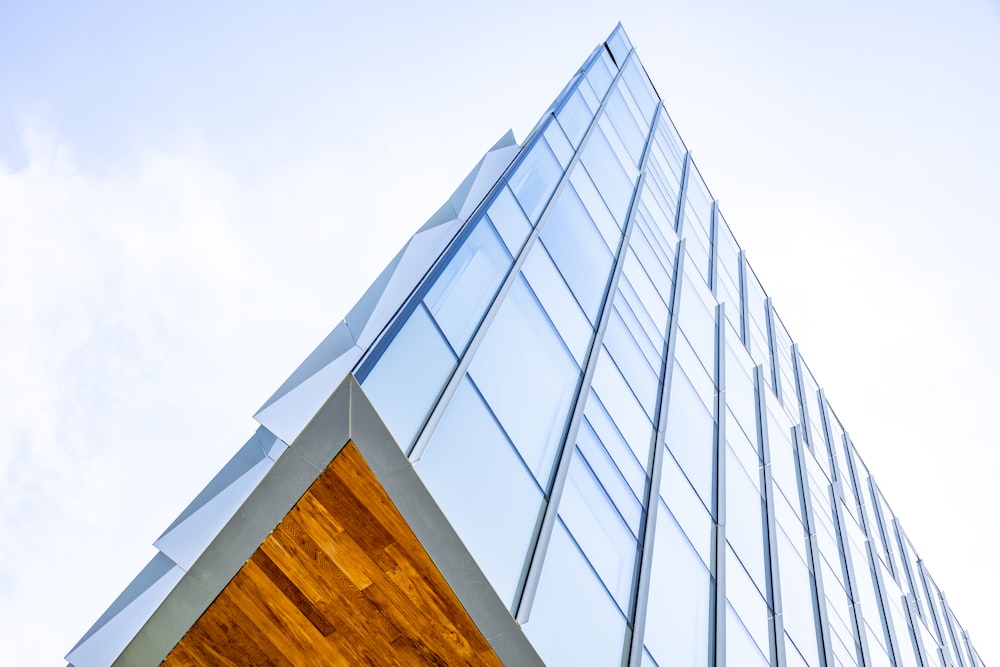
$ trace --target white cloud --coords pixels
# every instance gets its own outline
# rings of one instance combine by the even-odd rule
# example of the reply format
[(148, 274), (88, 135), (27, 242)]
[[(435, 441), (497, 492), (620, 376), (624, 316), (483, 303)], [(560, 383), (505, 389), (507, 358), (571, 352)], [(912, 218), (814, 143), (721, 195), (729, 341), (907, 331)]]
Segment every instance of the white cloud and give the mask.
[[(254, 429), (250, 415), (337, 317), (314, 296), (288, 286), (302, 277), (289, 256), (291, 248), (271, 247), (261, 230), (276, 223), (268, 216), (280, 207), (297, 215), (303, 208), (322, 211), (320, 195), (288, 184), (261, 188), (235, 178), (194, 141), (168, 154), (136, 154), (97, 173), (79, 168), (69, 147), (43, 126), (28, 124), (23, 133), (28, 160), (19, 170), (0, 164), (0, 215), (6, 233), (0, 254), (0, 424), (0, 623), (6, 630), (5, 658), (14, 664), (51, 663), (65, 653), (106, 606), (154, 552), (149, 544)], [(337, 267), (325, 277), (335, 280), (351, 267)], [(341, 237), (329, 229), (328, 243)]]

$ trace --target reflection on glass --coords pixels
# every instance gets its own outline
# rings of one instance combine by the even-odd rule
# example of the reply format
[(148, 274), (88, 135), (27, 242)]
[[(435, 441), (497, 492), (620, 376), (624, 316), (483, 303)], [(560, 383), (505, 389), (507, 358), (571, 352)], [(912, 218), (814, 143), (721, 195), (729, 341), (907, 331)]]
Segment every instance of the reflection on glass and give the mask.
[(456, 351), (464, 350), (508, 270), (511, 260), (493, 229), (487, 220), (481, 220), (446, 266), (424, 298), (426, 306)]
[(527, 552), (539, 514), (543, 494), (466, 377), (459, 386), (420, 459), (413, 466), (493, 586), (508, 606), (512, 604)]
[(523, 280), (519, 278), (512, 287), (492, 322), (470, 366), (469, 372), (492, 410), (541, 485), (547, 485), (562, 436), (580, 373), (580, 370)]
[(580, 199), (573, 188), (565, 188), (553, 206), (551, 213), (540, 235), (542, 242), (591, 321), (596, 322), (610, 273), (613, 257)]
[(573, 667), (584, 665), (618, 665), (623, 657), (626, 621), (561, 522), (557, 522), (546, 556), (538, 588), (528, 622), (521, 626), (546, 665)]
[(531, 226), (513, 195), (509, 187), (503, 187), (490, 205), (487, 211), (489, 217), (513, 257), (517, 255), (531, 231)]
[(714, 419), (702, 403), (692, 384), (679, 366), (675, 366), (671, 382), (665, 441), (707, 507), (711, 507), (712, 498), (714, 459)]
[(713, 586), (709, 572), (685, 538), (671, 515), (661, 503), (657, 513), (650, 583), (650, 590), (645, 632), (645, 646), (653, 658), (661, 665), (708, 665), (709, 645), (709, 603)]
[(522, 273), (528, 284), (577, 362), (582, 366), (594, 332), (594, 328), (553, 263), (549, 255), (543, 247), (537, 245), (530, 250), (522, 268)]
[(399, 445), (406, 450), (412, 442), (445, 383), (457, 363), (456, 357), (423, 306), (416, 308), (376, 363), (362, 384), (366, 394)]
[(568, 479), (560, 500), (559, 515), (588, 560), (617, 602), (623, 613), (628, 610), (636, 561), (636, 540), (578, 449), (575, 449), (571, 462)]
[(563, 106), (556, 114), (559, 123), (573, 147), (578, 147), (592, 119), (593, 115), (586, 103), (580, 91), (575, 91), (566, 101)]
[(509, 183), (512, 190), (531, 223), (535, 223), (562, 175), (562, 168), (545, 140), (539, 139), (509, 179)]
[(592, 133), (583, 152), (582, 161), (588, 172), (611, 212), (619, 223), (623, 225), (633, 188), (633, 183), (614, 151), (604, 130), (598, 127)]

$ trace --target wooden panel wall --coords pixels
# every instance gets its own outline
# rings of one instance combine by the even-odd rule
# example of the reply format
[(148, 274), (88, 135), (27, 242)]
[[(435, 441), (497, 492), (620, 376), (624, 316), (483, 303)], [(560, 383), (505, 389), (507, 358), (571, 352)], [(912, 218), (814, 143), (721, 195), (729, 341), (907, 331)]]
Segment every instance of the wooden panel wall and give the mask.
[(348, 444), (294, 507), (167, 657), (163, 665), (247, 666), (252, 665), (502, 665), (376, 479), (353, 442)]

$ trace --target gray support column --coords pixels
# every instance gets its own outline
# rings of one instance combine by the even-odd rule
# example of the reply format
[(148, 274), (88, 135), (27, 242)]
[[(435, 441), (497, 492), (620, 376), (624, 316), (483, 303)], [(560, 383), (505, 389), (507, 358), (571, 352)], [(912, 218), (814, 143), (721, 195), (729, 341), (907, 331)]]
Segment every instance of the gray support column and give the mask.
[[(851, 600), (851, 618), (855, 635), (854, 639), (861, 654), (861, 659), (864, 665), (872, 665), (865, 626), (862, 612), (858, 604), (859, 598), (857, 577), (849, 545), (849, 538), (845, 522), (853, 520), (849, 517), (844, 517), (841, 511), (841, 503), (845, 502), (842, 483), (833, 486), (834, 494), (835, 516), (837, 520), (837, 533), (843, 565), (847, 573), (848, 583), (848, 590)], [(853, 446), (845, 433), (846, 444), (849, 449)], [(860, 564), (867, 568), (868, 563)]]
[(741, 317), (740, 338), (745, 347), (749, 348), (749, 323), (748, 288), (748, 276), (749, 270), (745, 252), (742, 248), (739, 252), (739, 271), (741, 310)]
[[(829, 414), (830, 408), (825, 395), (825, 391), (821, 388), (819, 391), (819, 403), (822, 414), (822, 426), (827, 444), (827, 454), (832, 475), (832, 481), (836, 481), (840, 479), (841, 471), (838, 464), (839, 460), (839, 455), (837, 449), (834, 445), (834, 439), (831, 418)], [(844, 465), (849, 466), (850, 462), (845, 462)]]
[(716, 519), (716, 529), (713, 533), (712, 570), (716, 581), (714, 602), (715, 608), (712, 617), (714, 624), (715, 665), (726, 665), (726, 618), (727, 614), (726, 599), (726, 544), (726, 466), (727, 458), (725, 370), (725, 337), (726, 325), (724, 304), (719, 304), (716, 309), (716, 370), (715, 381), (718, 390), (716, 394), (716, 412), (715, 467), (713, 508)]
[(962, 648), (959, 640), (959, 636), (955, 630), (950, 609), (947, 603), (945, 593), (939, 591), (942, 614), (944, 617), (944, 623), (947, 629), (948, 639), (952, 647), (956, 662), (959, 667), (967, 667), (965, 659), (962, 654)]
[(894, 538), (899, 551), (899, 560), (902, 565), (902, 574), (905, 578), (909, 594), (913, 599), (917, 615), (922, 617), (919, 606), (920, 592), (916, 584), (916, 580), (912, 570), (908, 554), (912, 554), (912, 550), (905, 548), (908, 540), (898, 518), (894, 518), (892, 522), (891, 529), (887, 526)]
[(793, 428), (793, 438), (801, 492), (803, 500), (803, 506), (807, 536), (807, 547), (809, 555), (809, 568), (813, 575), (814, 583), (813, 590), (815, 607), (817, 612), (816, 620), (821, 652), (825, 665), (834, 666), (834, 661), (827, 608), (825, 603), (826, 597), (823, 584), (821, 560), (813, 510), (809, 476), (805, 457), (809, 455), (805, 449), (802, 435), (803, 427), (799, 425)]
[(760, 443), (764, 474), (764, 496), (766, 511), (766, 535), (768, 566), (766, 571), (769, 600), (772, 609), (771, 620), (771, 647), (770, 663), (778, 667), (784, 667), (786, 663), (779, 569), (777, 550), (777, 530), (775, 504), (775, 493), (768, 436), (767, 411), (764, 392), (763, 366), (759, 365), (755, 367), (755, 379), (757, 403), (758, 437)]
[(896, 643), (896, 634), (890, 609), (886, 586), (883, 576), (882, 568), (878, 567), (879, 557), (872, 542), (872, 538), (870, 536), (866, 543), (866, 549), (875, 585), (875, 596), (879, 607), (876, 611), (880, 614), (882, 627), (889, 649), (890, 658), (897, 667), (907, 667), (902, 664), (898, 645)]
[(678, 197), (678, 208), (676, 214), (675, 229), (679, 238), (684, 238), (685, 214), (684, 216), (686, 198), (692, 162), (693, 160), (692, 153), (689, 149), (685, 155), (682, 171), (680, 190)]
[[(918, 558), (917, 565), (922, 585), (926, 593), (928, 610), (931, 617), (932, 625), (933, 630), (937, 638), (942, 664), (949, 666), (954, 664), (948, 644), (944, 619), (940, 619), (939, 606), (937, 601), (933, 596), (932, 587), (929, 583), (930, 576), (925, 567), (922, 559)], [(937, 590), (935, 585), (933, 590)]]
[(920, 623), (919, 618), (919, 609), (915, 598), (911, 594), (904, 596), (904, 609), (910, 632), (910, 637), (914, 645), (915, 651), (920, 661), (920, 667), (933, 667), (931, 660), (932, 652), (937, 652), (937, 647), (927, 647), (923, 641), (921, 633), (917, 631), (917, 624)]
[(709, 287), (718, 300), (717, 286), (718, 278), (718, 266), (719, 262), (718, 253), (718, 246), (719, 228), (718, 219), (719, 215), (718, 208), (718, 200), (714, 200), (712, 206), (710, 222), (710, 250)]
[(768, 295), (765, 299), (766, 321), (769, 351), (770, 353), (772, 386), (776, 395), (784, 406), (785, 399), (781, 381), (779, 364), (781, 360), (776, 350), (776, 338), (774, 321), (775, 315), (772, 298)]
[[(844, 483), (853, 484), (853, 463), (849, 460), (845, 461), (842, 467), (838, 465), (839, 453), (833, 444), (834, 440), (828, 411), (830, 410), (824, 391), (819, 389), (819, 404), (822, 412), (824, 436), (827, 441), (830, 459), (830, 468), (834, 475), (829, 496), (832, 502), (831, 508), (836, 536), (844, 570), (848, 572), (847, 590), (851, 600), (851, 615), (855, 645), (862, 650), (863, 660), (868, 660), (866, 639), (863, 625), (857, 615), (854, 602), (856, 597), (851, 587), (854, 576), (850, 563), (851, 558), (843, 523), (851, 518), (845, 518), (843, 506), (844, 500)], [(849, 450), (852, 446), (849, 440), (844, 443)], [(827, 629), (829, 624), (827, 618)], [(846, 434), (842, 437), (847, 438)]]
[(812, 449), (814, 444), (810, 442), (811, 436), (809, 429), (809, 418), (808, 401), (806, 397), (806, 384), (803, 376), (804, 372), (802, 368), (803, 362), (802, 362), (797, 343), (793, 343), (791, 350), (792, 354), (796, 387), (799, 396), (800, 412), (800, 423), (803, 428), (803, 435), (808, 446)]
[(670, 320), (661, 369), (661, 394), (658, 409), (651, 472), (646, 503), (647, 510), (644, 524), (642, 528), (640, 562), (636, 588), (633, 629), (627, 662), (628, 667), (641, 667), (642, 660), (653, 551), (662, 475), (663, 457), (665, 453), (665, 441), (666, 419), (670, 393), (672, 372), (675, 361), (675, 342), (678, 330), (678, 314), (681, 303), (683, 272), (685, 260), (685, 242), (682, 238), (678, 244), (677, 257), (670, 307)]
[(656, 126), (661, 114), (662, 105), (658, 105), (650, 126), (639, 167), (639, 175), (634, 188), (616, 257), (604, 296), (594, 337), (586, 357), (582, 376), (577, 388), (568, 425), (564, 434), (559, 457), (547, 496), (541, 520), (521, 591), (514, 597), (517, 602), (516, 620), (521, 623), (527, 622), (540, 579), (548, 546), (555, 526), (560, 498), (566, 482), (578, 432), (583, 416), (588, 393), (596, 368), (604, 336), (611, 314), (614, 298), (623, 270), (630, 237), (635, 225), (636, 206), (644, 186), (646, 163), (649, 157)]

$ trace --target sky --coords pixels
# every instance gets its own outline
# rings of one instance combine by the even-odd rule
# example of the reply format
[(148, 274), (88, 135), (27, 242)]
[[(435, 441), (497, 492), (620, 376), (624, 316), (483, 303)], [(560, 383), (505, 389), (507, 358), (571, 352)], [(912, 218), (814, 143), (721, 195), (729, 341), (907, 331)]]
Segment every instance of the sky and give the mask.
[(790, 0), (630, 2), (378, 3), (145, 3), (0, 2), (0, 535), (0, 621), (9, 665), (56, 664), (154, 554), (151, 544), (254, 430), (253, 413), (343, 316), (415, 229), (437, 209), (486, 150), (510, 128), (520, 141), (592, 50), (620, 19), (757, 275), (895, 512), (987, 664), (1000, 664), (998, 550), (997, 435), (993, 428), (999, 389), (1000, 280), (995, 270), (1000, 228), (993, 198), (1000, 175), (1000, 3), (994, 0), (803, 3)]

